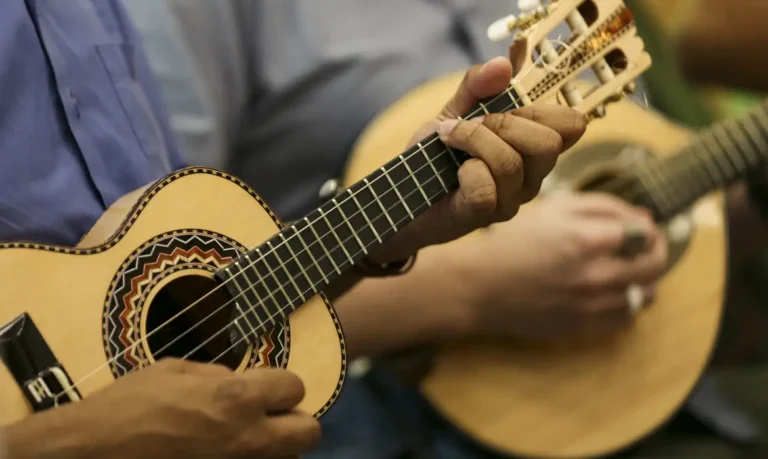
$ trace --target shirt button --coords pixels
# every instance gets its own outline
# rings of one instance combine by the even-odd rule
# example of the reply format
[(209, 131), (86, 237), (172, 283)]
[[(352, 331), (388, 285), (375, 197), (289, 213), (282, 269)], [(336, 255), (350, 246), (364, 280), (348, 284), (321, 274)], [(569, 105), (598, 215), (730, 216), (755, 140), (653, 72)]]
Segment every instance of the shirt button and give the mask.
[(71, 90), (68, 90), (68, 95), (70, 99), (72, 107), (73, 112), (76, 118), (79, 120), (81, 116), (79, 106), (77, 99), (74, 94)]

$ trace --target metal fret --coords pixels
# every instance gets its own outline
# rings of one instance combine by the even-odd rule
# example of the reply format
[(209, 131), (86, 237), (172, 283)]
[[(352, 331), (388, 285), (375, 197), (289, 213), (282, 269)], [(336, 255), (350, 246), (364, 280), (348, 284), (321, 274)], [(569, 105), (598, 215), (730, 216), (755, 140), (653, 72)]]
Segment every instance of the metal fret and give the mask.
[(520, 108), (519, 101), (513, 93), (512, 91), (512, 87), (508, 86), (505, 92), (508, 96), (509, 96), (511, 104), (515, 106), (515, 108)]
[(740, 119), (741, 122), (737, 121), (737, 124), (745, 131), (746, 131), (749, 138), (758, 148), (758, 152), (764, 152), (768, 151), (768, 144), (765, 138), (760, 134), (759, 129), (751, 116), (746, 116)]
[[(321, 268), (319, 264), (306, 243), (303, 238), (300, 232), (294, 224), (293, 228), (301, 243), (311, 260), (322, 277), (324, 282), (328, 284), (327, 276)], [(314, 283), (312, 283), (313, 287), (314, 289)]]
[[(255, 338), (258, 338), (258, 334), (249, 321), (247, 319), (245, 320), (252, 332)], [(245, 314), (241, 308), (238, 302), (235, 302), (236, 309), (239, 311), (241, 317), (245, 318)], [(241, 328), (239, 324), (238, 323), (238, 328)]]
[[(665, 208), (663, 210), (660, 206), (660, 211), (665, 214), (674, 210), (674, 205), (670, 202), (669, 197), (664, 191), (661, 186), (664, 182), (662, 173), (654, 167), (645, 167), (646, 174), (638, 174), (639, 177), (643, 186), (649, 193), (653, 192), (657, 192), (663, 203), (660, 203), (651, 196), (652, 200), (658, 204), (662, 204)], [(649, 186), (646, 180), (646, 178), (650, 179), (652, 185), (656, 186)], [(654, 173), (659, 179), (653, 177)]]
[(409, 207), (403, 198), (401, 194), (393, 181), (386, 170), (382, 166), (380, 169), (389, 182), (392, 188), (395, 192), (398, 197), (412, 220), (415, 219)]
[(486, 115), (490, 114), (489, 110), (487, 109), (486, 105), (481, 102), (479, 102), (479, 105), (482, 110)]
[(378, 242), (382, 244), (382, 240), (379, 235), (375, 228), (360, 204), (354, 192), (353, 193), (350, 187), (347, 191), (359, 210), (359, 213), (362, 214), (368, 225), (371, 229)]
[(733, 165), (728, 158), (718, 154), (717, 150), (713, 151), (709, 142), (706, 141), (706, 134), (711, 134), (711, 132), (704, 132), (700, 137), (699, 144), (710, 158), (711, 158), (716, 167), (722, 172), (723, 184), (734, 177), (735, 170)]
[[(241, 334), (244, 339), (248, 339), (248, 335), (241, 326), (239, 322), (239, 318), (235, 318), (233, 322), (232, 323), (236, 326), (238, 330)], [(237, 304), (236, 306), (239, 311), (240, 309), (238, 305)]]
[[(724, 153), (733, 161), (737, 171), (744, 171), (746, 168), (746, 160), (744, 156), (737, 154), (732, 154), (733, 150), (738, 150), (728, 138), (721, 124), (715, 124), (709, 134)], [(725, 135), (725, 140), (722, 136)]]
[(334, 237), (343, 251), (346, 255), (351, 264), (355, 264), (353, 260), (346, 248), (333, 227), (322, 208), (318, 208), (321, 217), (329, 227), (329, 231)]
[(382, 212), (392, 227), (394, 232), (397, 232), (397, 228), (395, 224), (389, 215), (387, 211), (381, 202), (379, 197), (373, 188), (370, 184), (367, 178), (365, 178), (364, 181), (365, 184), (373, 195), (374, 199), (378, 204)]
[(420, 183), (414, 174), (411, 168), (407, 163), (402, 154), (399, 157), (402, 163), (406, 168), (410, 176), (414, 182), (424, 198), (428, 206), (432, 204), (430, 200), (424, 191)]
[[(257, 300), (260, 306), (266, 314), (269, 321), (274, 325), (276, 325), (276, 322), (271, 313), (256, 290), (253, 284), (249, 283), (253, 293)], [(255, 263), (251, 262), (248, 254), (246, 252), (245, 258), (247, 265), (256, 275), (258, 279), (262, 278), (255, 267)], [(268, 295), (275, 305), (279, 308), (279, 304), (273, 296), (271, 292), (262, 281), (264, 288)]]
[(331, 256), (330, 253), (321, 239), (314, 228), (306, 217), (304, 219), (308, 226), (319, 243), (321, 247), (332, 264), (337, 273), (342, 274), (339, 268), (336, 264), (334, 260)]
[(421, 143), (417, 143), (418, 148), (433, 171), (446, 193), (449, 193), (449, 191), (443, 180), (441, 176), (430, 159)]
[[(279, 232), (280, 236), (283, 241), (283, 243), (287, 248), (291, 256), (295, 261), (311, 288), (314, 293), (317, 293), (314, 283), (309, 277), (305, 270), (303, 266), (296, 255), (282, 232)], [(311, 256), (311, 252), (309, 255)]]
[[(276, 249), (272, 246), (271, 241), (267, 241), (267, 244), (277, 260), (280, 266), (289, 279), (291, 283), (294, 287), (302, 301), (302, 302), (306, 302), (306, 299), (303, 293), (296, 283), (293, 275), (288, 270), (286, 265), (282, 259), (279, 255)], [(276, 277), (273, 270), (273, 276), (277, 282)], [(289, 299), (289, 304), (293, 301)], [(282, 290), (282, 284), (281, 287)]]
[[(245, 292), (241, 286), (239, 280), (239, 273), (233, 275), (231, 269), (231, 265), (225, 269), (233, 283), (239, 293), (238, 296), (240, 296), (246, 300), (249, 303)], [(248, 280), (247, 276), (240, 265), (239, 261), (235, 261), (233, 265), (237, 267), (246, 279), (249, 289), (251, 289), (255, 297), (261, 302), (260, 298), (256, 292), (253, 283)], [(252, 305), (249, 304), (249, 307), (253, 313), (257, 320), (260, 320), (257, 314)], [(269, 312), (264, 309), (269, 317)], [(247, 254), (246, 259), (247, 261)]]
[(339, 212), (342, 217), (342, 220), (346, 223), (352, 234), (362, 249), (363, 253), (367, 255), (368, 252), (365, 246), (360, 239), (356, 231), (352, 226), (350, 221), (339, 204), (338, 204), (334, 198), (331, 201)]
[(461, 165), (461, 164), (458, 159), (458, 158), (455, 153), (451, 148), (446, 145), (446, 148), (449, 153), (449, 154), (457, 166), (458, 167), (462, 166)]
[(745, 152), (745, 157), (754, 164), (760, 160), (760, 156), (746, 136), (744, 131), (739, 127), (739, 123), (734, 120), (729, 120), (727, 123), (727, 130), (724, 126), (722, 132), (734, 141), (741, 151)]
[[(260, 259), (263, 261), (264, 265), (281, 292), (288, 303), (290, 305), (292, 302), (291, 298), (288, 296), (282, 284), (276, 276), (275, 271), (271, 267), (267, 259), (263, 256), (257, 247), (256, 252)], [(285, 317), (282, 307), (278, 305), (278, 309), (279, 313)]]

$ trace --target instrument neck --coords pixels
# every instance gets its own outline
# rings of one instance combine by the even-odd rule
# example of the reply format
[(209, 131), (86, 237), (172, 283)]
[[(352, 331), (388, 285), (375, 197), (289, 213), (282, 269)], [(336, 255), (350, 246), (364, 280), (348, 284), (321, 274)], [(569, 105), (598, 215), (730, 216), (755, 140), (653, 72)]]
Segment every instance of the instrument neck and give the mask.
[(706, 194), (717, 189), (725, 187), (744, 177), (747, 172), (764, 164), (768, 158), (768, 106), (764, 103), (743, 116), (717, 123), (702, 131), (695, 141), (678, 154), (663, 160), (650, 163), (637, 174), (645, 193), (640, 203), (652, 209), (658, 221), (668, 220)]
[[(223, 280), (232, 279), (240, 297), (247, 300), (247, 306), (267, 312), (262, 321), (288, 314), (342, 274), (346, 270), (445, 196), (458, 188), (458, 169), (469, 157), (468, 153), (448, 147), (433, 133), (303, 218), (285, 228), (264, 243), (236, 260), (217, 275)], [(521, 99), (510, 85), (506, 91), (495, 97), (482, 102), (464, 118), (469, 119), (488, 113), (500, 113), (522, 106)]]

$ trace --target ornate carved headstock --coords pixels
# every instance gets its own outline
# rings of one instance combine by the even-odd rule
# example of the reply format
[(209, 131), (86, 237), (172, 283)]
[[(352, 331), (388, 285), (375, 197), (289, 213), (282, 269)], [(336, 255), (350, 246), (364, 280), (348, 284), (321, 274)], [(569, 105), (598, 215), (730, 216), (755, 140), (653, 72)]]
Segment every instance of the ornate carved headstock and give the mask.
[[(605, 116), (605, 105), (635, 91), (634, 80), (651, 66), (651, 58), (644, 49), (644, 43), (637, 33), (632, 12), (621, 0), (550, 0), (543, 4), (536, 0), (521, 0), (521, 9), (526, 10), (519, 17), (508, 16), (493, 23), (488, 30), (488, 37), (496, 42), (511, 36), (510, 57), (517, 73), (511, 83), (525, 103), (557, 103), (567, 105), (594, 118)], [(562, 24), (567, 24), (571, 36), (552, 39), (547, 36)], [(588, 83), (581, 73), (591, 70), (597, 78), (596, 84)]]

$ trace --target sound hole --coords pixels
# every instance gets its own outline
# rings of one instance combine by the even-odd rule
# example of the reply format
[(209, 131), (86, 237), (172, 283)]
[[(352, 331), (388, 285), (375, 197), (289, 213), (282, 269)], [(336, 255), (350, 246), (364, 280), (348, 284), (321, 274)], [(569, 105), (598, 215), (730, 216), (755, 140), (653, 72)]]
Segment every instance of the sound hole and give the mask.
[(235, 370), (245, 358), (248, 343), (232, 324), (234, 313), (234, 303), (228, 304), (230, 297), (223, 287), (209, 294), (218, 284), (212, 279), (196, 275), (188, 275), (172, 280), (159, 291), (149, 307), (147, 319), (147, 342), (155, 361), (167, 357), (173, 357), (202, 362), (213, 362), (225, 365)]

